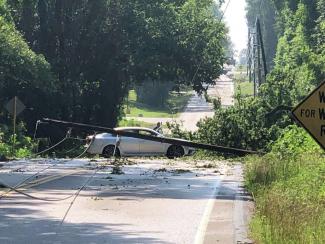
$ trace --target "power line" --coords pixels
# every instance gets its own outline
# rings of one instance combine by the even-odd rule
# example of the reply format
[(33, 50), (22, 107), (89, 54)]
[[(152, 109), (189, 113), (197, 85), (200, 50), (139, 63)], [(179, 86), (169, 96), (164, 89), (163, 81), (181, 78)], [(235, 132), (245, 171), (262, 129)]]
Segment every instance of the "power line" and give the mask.
[(227, 4), (223, 12), (222, 13), (221, 18), (220, 16), (219, 22), (222, 20), (226, 12), (231, 1), (232, 0), (228, 0)]
[[(45, 201), (63, 201), (68, 199), (74, 196), (76, 193), (64, 198), (58, 199), (42, 198), (33, 196), (29, 194), (25, 193), (18, 189), (25, 185), (26, 182), (30, 179), (35, 177), (46, 170), (56, 166), (59, 163), (55, 163), (55, 164), (49, 166), (39, 171), (34, 174), (16, 185), (12, 187), (8, 185), (1, 182), (0, 183), (1, 184), (5, 186), (8, 190), (2, 194), (0, 195), (0, 199), (4, 197), (9, 193), (12, 191), (26, 196), (33, 199)], [(68, 160), (65, 160), (64, 163), (66, 163), (82, 157), (88, 150), (93, 143), (94, 139), (93, 139), (81, 154), (78, 155), (78, 156)]]
[(88, 178), (84, 183), (79, 189), (76, 193), (73, 194), (74, 197), (65, 213), (60, 224), (60, 226), (62, 226), (67, 216), (73, 205), (80, 193), (94, 177), (101, 168), (102, 167), (98, 167), (93, 173), (92, 175), (88, 177)]
[[(231, 1), (232, 0), (228, 0), (227, 4), (224, 10), (223, 12), (222, 10), (222, 14), (219, 19), (219, 22), (220, 24), (226, 12)], [(191, 80), (192, 82), (191, 82), (192, 84), (194, 80), (200, 68), (203, 61), (204, 60), (201, 60)], [(197, 42), (196, 44), (194, 49), (196, 49), (197, 45)]]
[(261, 29), (260, 20), (262, 13), (262, 8), (264, 4), (264, 0), (260, 0), (256, 15), (255, 27), (251, 27), (255, 30), (253, 31), (249, 28), (248, 52), (248, 58), (247, 62), (248, 68), (249, 80), (254, 82), (254, 96), (257, 96), (258, 89), (261, 84), (266, 81), (266, 76), (268, 72), (267, 69), (266, 59), (264, 46), (263, 35)]
[(261, 13), (262, 5), (264, 2), (264, 0), (260, 0), (259, 9), (259, 16)]

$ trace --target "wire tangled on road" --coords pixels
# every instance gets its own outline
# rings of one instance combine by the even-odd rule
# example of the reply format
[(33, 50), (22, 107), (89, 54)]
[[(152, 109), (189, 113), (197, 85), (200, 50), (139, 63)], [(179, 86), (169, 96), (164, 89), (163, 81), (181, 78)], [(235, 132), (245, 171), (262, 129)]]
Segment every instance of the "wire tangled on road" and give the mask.
[[(25, 193), (21, 190), (18, 189), (21, 188), (27, 184), (24, 184), (30, 180), (30, 179), (34, 178), (44, 171), (54, 167), (58, 165), (58, 161), (57, 163), (51, 165), (39, 171), (25, 179), (21, 182), (12, 187), (0, 181), (0, 184), (8, 188), (8, 190), (0, 195), (0, 199), (1, 199), (11, 192), (13, 191), (20, 194), (24, 195), (28, 197), (36, 200), (47, 201), (63, 201), (68, 199), (74, 196), (76, 193), (71, 194), (70, 196), (58, 199), (43, 198), (37, 197), (27, 193)], [(87, 151), (94, 141), (92, 140), (82, 153), (76, 157), (71, 159), (65, 160), (64, 163), (66, 163), (82, 157)], [(65, 141), (68, 137), (67, 136), (64, 138), (59, 142), (50, 148), (47, 149), (47, 151), (48, 151), (56, 147)], [(45, 150), (37, 154), (43, 153), (46, 151)]]

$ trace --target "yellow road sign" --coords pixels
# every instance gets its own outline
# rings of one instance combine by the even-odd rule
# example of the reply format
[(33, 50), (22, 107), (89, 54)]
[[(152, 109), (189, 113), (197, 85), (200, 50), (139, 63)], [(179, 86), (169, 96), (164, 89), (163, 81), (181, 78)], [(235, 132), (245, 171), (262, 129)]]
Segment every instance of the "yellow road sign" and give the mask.
[(325, 80), (299, 104), (292, 112), (295, 118), (305, 129), (319, 144), (325, 151)]

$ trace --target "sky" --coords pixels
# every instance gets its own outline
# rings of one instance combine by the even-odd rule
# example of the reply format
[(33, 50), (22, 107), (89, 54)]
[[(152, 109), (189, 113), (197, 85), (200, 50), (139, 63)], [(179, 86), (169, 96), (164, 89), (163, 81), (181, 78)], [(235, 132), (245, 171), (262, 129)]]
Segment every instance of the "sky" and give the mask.
[[(245, 18), (246, 13), (245, 9), (246, 5), (246, 1), (244, 0), (230, 0), (230, 2), (224, 16), (224, 19), (226, 23), (229, 28), (229, 33), (236, 50), (239, 52), (247, 46), (248, 31), (247, 27), (246, 16)], [(227, 4), (228, 0), (226, 0), (222, 8), (222, 10), (224, 10)]]

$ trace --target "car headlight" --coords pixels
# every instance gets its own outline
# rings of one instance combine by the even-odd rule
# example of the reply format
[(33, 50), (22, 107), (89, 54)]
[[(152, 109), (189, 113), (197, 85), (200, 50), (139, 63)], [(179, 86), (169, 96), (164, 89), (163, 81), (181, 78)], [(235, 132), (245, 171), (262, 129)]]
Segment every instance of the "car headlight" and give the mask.
[(93, 139), (94, 137), (92, 134), (91, 136), (87, 136), (86, 139), (86, 144), (89, 145)]

